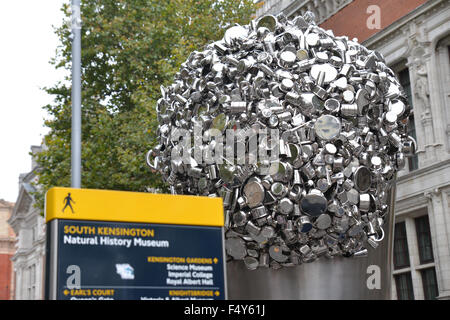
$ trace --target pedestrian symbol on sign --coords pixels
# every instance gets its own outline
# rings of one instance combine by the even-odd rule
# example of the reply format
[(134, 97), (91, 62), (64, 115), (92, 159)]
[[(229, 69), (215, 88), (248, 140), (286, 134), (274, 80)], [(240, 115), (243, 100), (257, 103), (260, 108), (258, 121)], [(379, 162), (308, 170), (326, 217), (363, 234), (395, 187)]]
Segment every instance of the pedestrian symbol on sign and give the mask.
[(64, 208), (62, 210), (63, 214), (65, 210), (67, 207), (71, 207), (70, 208), (72, 212), (73, 213), (74, 213), (73, 206), (72, 208), (71, 202), (76, 203), (71, 197), (71, 193), (68, 193), (68, 194), (64, 199), (63, 201), (65, 204)]

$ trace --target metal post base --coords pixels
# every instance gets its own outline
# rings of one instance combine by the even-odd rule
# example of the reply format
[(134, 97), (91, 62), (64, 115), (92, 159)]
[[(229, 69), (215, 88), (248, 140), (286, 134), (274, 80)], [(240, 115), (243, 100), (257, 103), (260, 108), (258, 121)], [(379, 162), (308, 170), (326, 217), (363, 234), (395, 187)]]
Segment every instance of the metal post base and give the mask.
[(384, 226), (385, 237), (376, 250), (368, 247), (368, 257), (352, 258), (336, 257), (331, 259), (322, 257), (311, 263), (305, 263), (301, 265), (277, 270), (260, 268), (252, 271), (247, 269), (242, 261), (227, 262), (227, 275), (228, 299), (292, 300), (305, 299), (331, 299), (335, 300), (348, 299), (356, 300), (391, 299), (391, 266), (393, 231), (395, 188), (393, 188), (390, 197), (391, 203), (389, 217)]
[(340, 258), (328, 259), (324, 257), (315, 262), (294, 267), (277, 270), (269, 269), (248, 270), (242, 261), (234, 261), (227, 264), (228, 294), (228, 299), (259, 299), (263, 300), (284, 299), (390, 299), (390, 278), (385, 267), (377, 257), (377, 250), (372, 250), (367, 258)]

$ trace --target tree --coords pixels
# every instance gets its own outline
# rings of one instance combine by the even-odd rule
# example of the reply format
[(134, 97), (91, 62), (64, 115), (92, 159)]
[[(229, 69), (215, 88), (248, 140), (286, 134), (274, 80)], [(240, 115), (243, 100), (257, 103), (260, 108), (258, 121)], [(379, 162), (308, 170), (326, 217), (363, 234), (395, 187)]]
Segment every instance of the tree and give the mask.
[[(81, 2), (82, 26), (82, 188), (89, 188), (137, 191), (147, 191), (149, 187), (162, 189), (166, 188), (159, 175), (150, 172), (145, 163), (145, 154), (156, 142), (156, 102), (160, 95), (160, 85), (169, 85), (179, 68), (193, 50), (201, 50), (206, 43), (222, 38), (224, 31), (235, 23), (248, 24), (256, 7), (252, 0), (167, 0), (91, 0)], [(54, 96), (54, 103), (43, 107), (50, 116), (44, 123), (51, 130), (44, 138), (46, 149), (36, 156), (39, 167), (38, 175), (40, 188), (35, 195), (38, 205), (43, 209), (45, 191), (54, 186), (70, 186), (71, 95), (70, 78), (66, 82), (59, 82), (44, 91)], [(57, 68), (71, 69), (70, 6), (66, 4), (62, 7), (65, 17), (62, 25), (55, 30), (60, 40), (60, 44), (51, 62)]]

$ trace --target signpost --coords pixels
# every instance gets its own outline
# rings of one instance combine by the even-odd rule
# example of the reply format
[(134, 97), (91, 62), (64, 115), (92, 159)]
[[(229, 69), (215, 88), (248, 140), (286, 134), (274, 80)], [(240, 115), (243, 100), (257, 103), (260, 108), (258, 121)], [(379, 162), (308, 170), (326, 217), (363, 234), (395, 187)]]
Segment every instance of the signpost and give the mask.
[(72, 0), (71, 28), (72, 46), (72, 90), (71, 94), (72, 104), (72, 121), (71, 144), (71, 186), (74, 188), (81, 188), (81, 24), (82, 22), (81, 17), (80, 0)]
[(70, 188), (53, 188), (48, 191), (46, 198), (47, 244), (46, 299), (69, 300), (87, 299), (94, 300), (118, 299), (135, 300), (226, 299), (225, 268), (223, 238), (223, 218), (222, 199), (192, 196), (184, 196)]

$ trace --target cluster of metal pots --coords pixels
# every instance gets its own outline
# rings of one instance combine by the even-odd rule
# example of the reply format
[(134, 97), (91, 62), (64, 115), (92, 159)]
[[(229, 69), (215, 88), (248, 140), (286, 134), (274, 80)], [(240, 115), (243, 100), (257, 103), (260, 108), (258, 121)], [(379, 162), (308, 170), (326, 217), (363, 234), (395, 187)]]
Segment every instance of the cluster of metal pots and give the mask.
[[(405, 166), (405, 158), (415, 153), (415, 140), (407, 135), (409, 108), (405, 94), (393, 71), (387, 67), (381, 54), (343, 36), (334, 36), (332, 31), (323, 29), (315, 24), (313, 15), (309, 12), (290, 21), (283, 14), (276, 16), (267, 15), (245, 26), (235, 25), (226, 30), (223, 39), (207, 45), (204, 50), (193, 52), (176, 75), (173, 84), (161, 88), (162, 96), (157, 103), (159, 144), (147, 153), (147, 165), (162, 173), (173, 194), (189, 194), (223, 198), (226, 252), (229, 259), (243, 260), (247, 268), (292, 266), (313, 261), (320, 257), (349, 256), (367, 256), (367, 245), (376, 248), (384, 236), (383, 224), (389, 213), (388, 195), (397, 171)], [(225, 148), (224, 138), (218, 136), (229, 132), (237, 134)], [(244, 151), (244, 156), (235, 155), (237, 149)], [(252, 145), (252, 134), (260, 139)], [(258, 159), (258, 154), (268, 155)]]

